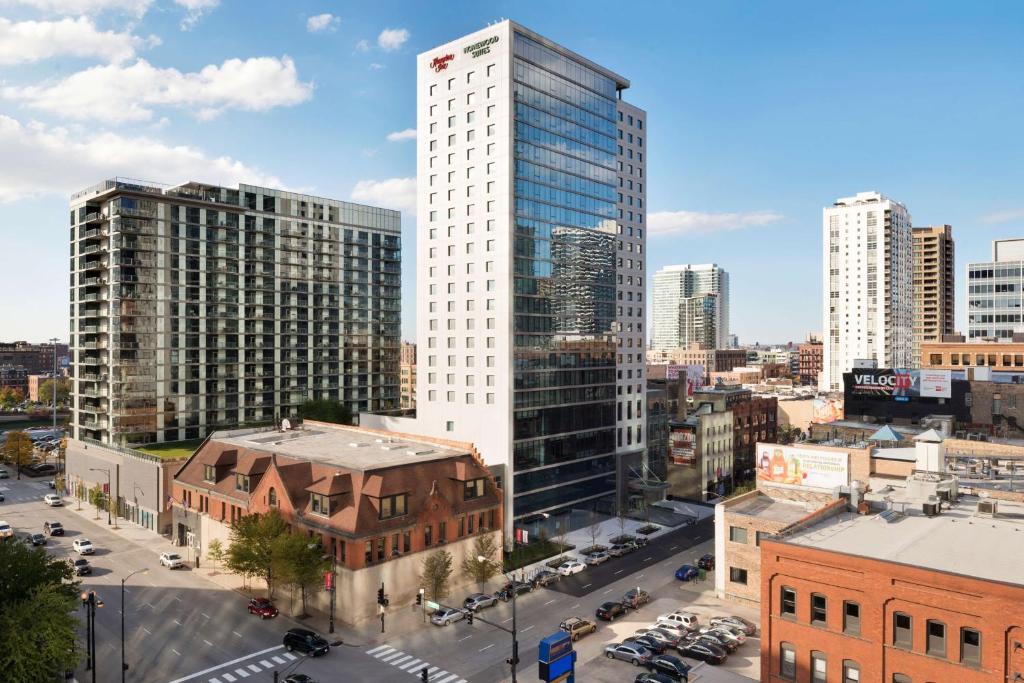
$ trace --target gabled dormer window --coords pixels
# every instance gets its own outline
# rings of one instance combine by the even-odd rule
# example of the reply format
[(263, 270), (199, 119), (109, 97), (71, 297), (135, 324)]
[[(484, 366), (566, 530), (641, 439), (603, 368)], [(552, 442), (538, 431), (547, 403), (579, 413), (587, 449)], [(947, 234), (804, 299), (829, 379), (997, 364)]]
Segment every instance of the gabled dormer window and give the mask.
[(478, 498), (483, 497), (485, 493), (485, 478), (478, 478), (465, 482), (464, 500), (472, 500)]
[(408, 494), (404, 493), (380, 498), (380, 508), (379, 519), (383, 520), (401, 516), (407, 514)]
[(236, 474), (236, 490), (248, 493), (250, 492), (250, 478), (248, 475)]
[(204, 481), (211, 483), (216, 483), (216, 467), (212, 465), (204, 465), (203, 476)]
[(311, 494), (311, 513), (329, 517), (330, 515), (330, 501), (329, 497), (321, 494)]

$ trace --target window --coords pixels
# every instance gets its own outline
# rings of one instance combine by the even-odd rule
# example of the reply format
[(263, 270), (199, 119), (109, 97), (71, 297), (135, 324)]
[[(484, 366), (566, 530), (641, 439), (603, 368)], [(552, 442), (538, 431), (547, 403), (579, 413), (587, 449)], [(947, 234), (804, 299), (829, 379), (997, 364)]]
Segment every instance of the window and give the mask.
[(893, 616), (893, 645), (897, 647), (908, 649), (912, 648), (912, 619), (910, 615), (896, 611)]
[(825, 626), (827, 614), (827, 598), (823, 595), (815, 593), (811, 595), (810, 616), (810, 621), (812, 625)]
[(275, 488), (271, 487), (268, 492), (268, 507), (276, 507), (278, 503), (277, 502), (277, 496)]
[(908, 676), (904, 674), (898, 673), (894, 673), (892, 679), (892, 683), (912, 683), (912, 679)]
[(403, 534), (403, 546), (404, 548), (403, 552), (407, 553), (411, 552), (411, 532), (406, 530)]
[(944, 623), (932, 620), (927, 620), (927, 630), (926, 653), (930, 655), (946, 658), (946, 627)]
[(734, 567), (730, 567), (730, 581), (734, 583), (738, 583), (743, 585), (747, 585), (747, 579), (748, 573), (746, 569), (743, 569)]
[(742, 527), (730, 526), (730, 541), (737, 543), (741, 543), (745, 544), (747, 541), (747, 529)]
[(860, 609), (859, 604), (854, 602), (844, 601), (844, 613), (843, 630), (845, 634), (855, 636), (860, 636)]
[(782, 641), (780, 644), (780, 667), (779, 671), (780, 677), (789, 680), (795, 680), (796, 676), (796, 653), (793, 645)]
[(380, 498), (380, 506), (379, 519), (383, 520), (401, 516), (407, 514), (407, 509), (408, 495), (404, 493)]
[(980, 666), (981, 656), (981, 635), (979, 631), (972, 628), (961, 628), (960, 635), (960, 663), (976, 666)]
[(449, 432), (453, 432), (454, 430), (454, 422), (452, 421), (447, 421), (446, 424), (446, 431)]
[(811, 651), (811, 679), (812, 683), (826, 683), (827, 679), (827, 659), (825, 653), (818, 651)]
[(330, 511), (329, 498), (322, 494), (311, 494), (311, 513), (326, 516), (330, 516)]
[(795, 617), (796, 613), (796, 593), (795, 589), (789, 587), (783, 586), (780, 592), (780, 614), (785, 617)]
[(248, 493), (250, 490), (250, 477), (246, 475), (236, 474), (236, 490)]
[(842, 683), (860, 683), (860, 673), (859, 664), (851, 660), (843, 660), (843, 676)]
[(215, 483), (216, 481), (216, 470), (215, 466), (209, 465), (204, 465), (204, 472), (203, 479), (208, 482)]
[(430, 547), (432, 544), (432, 534), (433, 530), (432, 525), (426, 525), (424, 529), (424, 543), (425, 547)]
[(438, 543), (446, 543), (446, 522), (442, 520), (439, 524)]
[(464, 500), (472, 500), (484, 496), (485, 492), (485, 478), (478, 478), (465, 482)]

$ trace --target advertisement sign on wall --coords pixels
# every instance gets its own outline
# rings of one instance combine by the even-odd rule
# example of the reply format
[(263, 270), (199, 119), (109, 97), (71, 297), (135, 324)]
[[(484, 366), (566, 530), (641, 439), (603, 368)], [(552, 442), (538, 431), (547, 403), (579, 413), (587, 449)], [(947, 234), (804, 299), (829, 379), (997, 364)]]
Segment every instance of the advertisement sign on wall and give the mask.
[(695, 444), (695, 435), (692, 430), (674, 429), (670, 432), (669, 439), (669, 453), (673, 464), (690, 467), (696, 467)]
[(684, 377), (687, 383), (687, 391), (688, 395), (692, 396), (695, 390), (702, 388), (705, 384), (704, 366), (697, 364), (690, 364), (686, 365), (671, 363), (666, 366), (666, 380), (671, 381), (676, 381)]
[(923, 397), (932, 397), (951, 398), (951, 370), (927, 370), (923, 369), (919, 371), (920, 377), (920, 395)]
[[(911, 370), (886, 368), (884, 369), (856, 369), (852, 371), (851, 395), (864, 397), (887, 398), (900, 401), (907, 401), (918, 397), (951, 398), (950, 370)], [(923, 382), (927, 378), (927, 387)]]
[(758, 443), (756, 453), (758, 470), (756, 478), (760, 481), (798, 485), (813, 488), (830, 489), (849, 484), (849, 456), (845, 453), (820, 450), (798, 448), (774, 444)]
[(844, 419), (844, 403), (842, 399), (836, 399), (816, 398), (812, 400), (812, 415), (810, 421), (811, 423), (822, 424)]

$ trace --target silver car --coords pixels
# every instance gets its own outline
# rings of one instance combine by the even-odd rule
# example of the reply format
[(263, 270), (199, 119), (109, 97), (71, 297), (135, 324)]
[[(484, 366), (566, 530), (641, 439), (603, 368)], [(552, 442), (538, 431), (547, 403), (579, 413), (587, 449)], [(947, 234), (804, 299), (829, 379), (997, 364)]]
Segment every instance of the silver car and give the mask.
[(494, 595), (479, 593), (474, 593), (466, 598), (464, 601), (464, 608), (470, 611), (476, 611), (480, 609), (493, 606), (497, 603), (497, 599)]
[(648, 662), (653, 654), (650, 651), (638, 644), (634, 643), (620, 643), (606, 646), (605, 650), (605, 656), (610, 659), (617, 659), (630, 662), (635, 666), (639, 666)]
[(465, 619), (466, 614), (463, 610), (454, 608), (443, 608), (436, 611), (431, 618), (432, 623), (439, 626), (445, 626), (449, 625), (453, 622)]
[(599, 551), (588, 555), (584, 560), (587, 565), (596, 566), (601, 564), (611, 559), (610, 555), (603, 551)]

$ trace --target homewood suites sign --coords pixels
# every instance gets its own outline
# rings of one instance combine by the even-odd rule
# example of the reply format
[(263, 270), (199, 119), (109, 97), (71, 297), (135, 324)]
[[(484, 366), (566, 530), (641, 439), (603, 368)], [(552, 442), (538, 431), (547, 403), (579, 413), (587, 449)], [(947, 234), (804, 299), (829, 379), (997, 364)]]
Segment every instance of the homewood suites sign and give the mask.
[(493, 36), (489, 38), (472, 44), (464, 48), (464, 54), (469, 54), (474, 58), (481, 56), (490, 52), (490, 46), (498, 42), (499, 38), (498, 36)]

